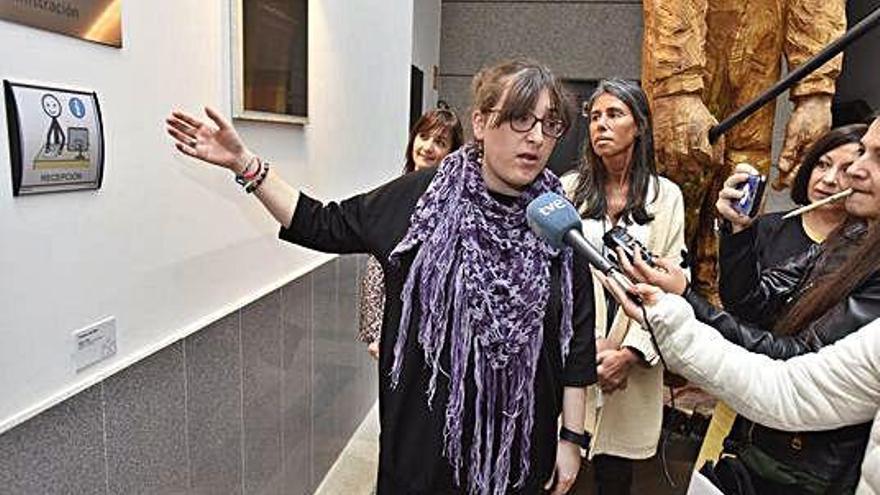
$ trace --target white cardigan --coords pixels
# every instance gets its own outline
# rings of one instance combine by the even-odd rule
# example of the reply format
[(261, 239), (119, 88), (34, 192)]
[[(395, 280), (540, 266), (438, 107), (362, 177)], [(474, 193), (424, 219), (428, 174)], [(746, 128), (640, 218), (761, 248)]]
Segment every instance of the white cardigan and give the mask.
[(714, 329), (697, 321), (690, 306), (679, 296), (665, 295), (655, 305), (648, 308), (648, 318), (654, 328), (659, 347), (670, 368), (726, 402), (739, 413), (754, 421), (777, 429), (793, 431), (810, 431), (829, 430), (874, 420), (862, 468), (862, 475), (856, 494), (880, 494), (880, 319), (876, 320), (830, 346), (825, 347), (817, 353), (799, 356), (787, 361), (777, 361), (766, 356), (752, 353), (727, 341)]
[[(632, 459), (645, 459), (655, 454), (661, 431), (662, 417), (662, 367), (657, 366), (658, 358), (649, 334), (620, 310), (613, 314), (607, 314), (605, 294), (601, 284), (594, 274), (593, 279), (596, 316), (595, 331), (596, 338), (607, 338), (619, 347), (631, 347), (641, 352), (649, 366), (636, 365), (631, 368), (626, 389), (603, 395), (599, 402), (598, 386), (590, 386), (587, 391), (585, 430), (591, 434), (589, 457), (605, 454)], [(646, 210), (655, 219), (644, 226), (633, 225), (629, 227), (630, 234), (640, 239), (653, 254), (679, 262), (684, 245), (684, 210), (682, 194), (677, 185), (662, 176), (657, 182), (649, 182)], [(585, 238), (601, 247), (601, 237), (610, 226), (602, 221), (586, 219), (582, 221)], [(561, 179), (569, 197), (573, 195), (578, 176), (570, 173)], [(608, 318), (612, 320), (611, 330), (607, 331)]]

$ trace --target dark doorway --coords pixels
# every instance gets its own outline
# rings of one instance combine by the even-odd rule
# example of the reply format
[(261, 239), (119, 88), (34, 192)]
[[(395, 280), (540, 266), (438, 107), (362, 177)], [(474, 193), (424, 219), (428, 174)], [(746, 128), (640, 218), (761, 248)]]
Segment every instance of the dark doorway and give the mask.
[[(832, 109), (834, 127), (864, 121), (880, 108), (880, 73), (877, 69), (877, 62), (880, 58), (880, 27), (876, 27), (851, 45), (845, 51), (842, 72), (837, 81), (837, 88)], [(846, 4), (848, 27), (853, 26), (880, 6), (880, 0), (848, 0)]]
[(422, 114), (423, 110), (423, 95), (424, 75), (422, 70), (415, 66), (411, 66), (410, 97), (410, 116), (409, 127), (411, 130)]
[(549, 163), (550, 169), (559, 176), (569, 171), (576, 169), (579, 163), (583, 144), (587, 136), (587, 122), (581, 114), (582, 103), (587, 100), (597, 86), (597, 81), (564, 81), (563, 84), (569, 95), (571, 108), (573, 109), (573, 120), (570, 128), (560, 141), (550, 158)]

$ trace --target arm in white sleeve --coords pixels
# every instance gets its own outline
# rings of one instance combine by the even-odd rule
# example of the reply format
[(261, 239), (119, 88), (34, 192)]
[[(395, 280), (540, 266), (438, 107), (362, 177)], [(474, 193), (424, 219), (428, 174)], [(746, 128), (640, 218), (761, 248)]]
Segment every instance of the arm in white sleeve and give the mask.
[(783, 430), (827, 430), (871, 420), (880, 403), (880, 320), (876, 320), (845, 338), (817, 353), (799, 356), (786, 361), (777, 361), (762, 355), (751, 353), (727, 341), (714, 329), (697, 321), (687, 303), (678, 296), (664, 294), (656, 304), (648, 308), (648, 318), (655, 331), (659, 347), (670, 368), (729, 404), (739, 413), (760, 424)]

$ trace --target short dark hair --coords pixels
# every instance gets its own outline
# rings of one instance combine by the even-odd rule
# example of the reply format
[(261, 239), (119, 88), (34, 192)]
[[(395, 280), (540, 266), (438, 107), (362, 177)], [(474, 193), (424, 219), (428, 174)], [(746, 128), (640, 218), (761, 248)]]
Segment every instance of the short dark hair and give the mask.
[(456, 151), (463, 143), (463, 128), (459, 118), (448, 106), (440, 108), (438, 104), (438, 108), (430, 110), (422, 115), (414, 125), (410, 132), (408, 144), (406, 149), (404, 173), (408, 173), (415, 170), (415, 163), (412, 156), (415, 139), (417, 135), (430, 135), (436, 132), (449, 132), (449, 136), (450, 152)]
[[(484, 114), (497, 110), (497, 118), (490, 120), (491, 126), (496, 127), (503, 123), (531, 112), (544, 89), (548, 90), (551, 102), (551, 108), (564, 125), (565, 129), (569, 129), (572, 119), (572, 114), (565, 91), (561, 83), (546, 66), (527, 59), (516, 59), (485, 68), (475, 75), (472, 84), (472, 95), (474, 109)], [(500, 102), (501, 108), (495, 108)]]
[(840, 146), (851, 143), (858, 143), (869, 127), (865, 124), (852, 124), (830, 130), (808, 149), (804, 159), (797, 172), (793, 181), (790, 194), (792, 199), (796, 204), (805, 205), (809, 203), (808, 194), (808, 188), (809, 180), (813, 170), (823, 155)]

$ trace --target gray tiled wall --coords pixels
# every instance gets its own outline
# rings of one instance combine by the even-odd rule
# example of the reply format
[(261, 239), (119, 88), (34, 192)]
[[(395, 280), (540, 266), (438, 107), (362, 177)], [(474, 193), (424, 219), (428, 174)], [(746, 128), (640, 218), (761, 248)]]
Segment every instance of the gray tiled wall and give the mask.
[(564, 0), (444, 0), (442, 4), (439, 95), (464, 115), (470, 104), (470, 85), (472, 76), (482, 67), (511, 57), (526, 57), (535, 59), (548, 66), (562, 79), (585, 81), (615, 76), (638, 79), (640, 74), (642, 27), (642, 9), (640, 0)]
[(357, 284), (363, 261), (360, 257), (340, 257), (147, 358), (0, 436), (0, 493), (12, 495), (55, 494), (305, 494), (313, 491), (376, 399), (377, 366), (355, 339)]

